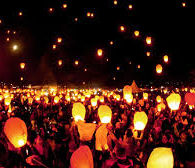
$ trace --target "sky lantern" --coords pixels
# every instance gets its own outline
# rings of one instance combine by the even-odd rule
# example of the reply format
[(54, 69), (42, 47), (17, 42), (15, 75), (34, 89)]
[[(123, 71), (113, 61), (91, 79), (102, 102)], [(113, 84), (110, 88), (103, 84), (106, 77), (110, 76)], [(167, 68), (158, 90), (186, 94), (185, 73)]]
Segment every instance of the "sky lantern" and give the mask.
[(8, 97), (4, 99), (4, 103), (7, 107), (8, 106), (11, 104), (11, 99), (12, 98)]
[(160, 103), (162, 99), (161, 96), (158, 95), (156, 98), (157, 103)]
[(182, 7), (186, 7), (186, 3), (184, 2), (182, 2)]
[(65, 9), (67, 8), (67, 4), (65, 3), (61, 6)]
[(135, 37), (139, 37), (140, 33), (137, 29), (136, 31), (135, 29), (134, 34)]
[(6, 41), (9, 42), (10, 40), (9, 36), (8, 38), (7, 36)]
[(118, 65), (116, 69), (117, 69), (118, 72), (120, 69), (120, 67)]
[(79, 101), (78, 103), (74, 103), (73, 106), (72, 111), (72, 115), (75, 121), (77, 122), (79, 120), (84, 121), (86, 112), (85, 106), (81, 103)]
[(121, 98), (119, 94), (117, 94), (115, 98), (117, 101), (120, 101), (120, 97)]
[(21, 11), (17, 14), (20, 16), (24, 15), (23, 14)]
[(53, 44), (52, 46), (53, 50), (55, 50), (57, 46), (55, 45), (57, 44)]
[(103, 54), (103, 50), (102, 49), (98, 49), (97, 52), (97, 54), (100, 58)]
[(25, 79), (22, 77), (19, 79), (22, 81)]
[(162, 69), (163, 69), (161, 64), (157, 64), (159, 65), (156, 65), (156, 73), (161, 74), (162, 73)]
[(4, 126), (4, 132), (9, 141), (15, 148), (19, 148), (25, 145), (27, 141), (27, 128), (25, 122), (19, 118), (15, 117), (13, 118), (11, 118), (7, 120)]
[(31, 105), (32, 105), (33, 102), (33, 98), (29, 97), (28, 98), (28, 104)]
[(173, 168), (174, 164), (174, 160), (173, 153), (171, 148), (161, 147), (157, 147), (159, 148), (155, 148), (150, 155), (147, 163), (147, 168)]
[(94, 13), (91, 13), (90, 16), (92, 18), (94, 18)]
[(132, 10), (133, 9), (133, 5), (131, 4), (128, 5), (129, 10)]
[(93, 98), (91, 100), (91, 104), (94, 108), (97, 104), (97, 99)]
[(125, 27), (121, 25), (120, 28), (120, 30), (121, 32), (125, 32)]
[(166, 100), (168, 105), (171, 110), (178, 110), (179, 108), (179, 107), (181, 100), (181, 96), (179, 94), (171, 93), (167, 98)]
[(61, 43), (62, 42), (62, 38), (60, 37), (58, 37), (57, 40), (58, 43)]
[(147, 45), (151, 45), (152, 43), (152, 37), (148, 37), (150, 36), (146, 37), (146, 43)]
[(14, 44), (12, 47), (13, 51), (19, 50), (17, 49), (19, 48), (17, 44)]
[(99, 99), (102, 104), (104, 101), (104, 96), (100, 96)]
[(142, 67), (139, 65), (137, 65), (137, 68), (140, 69)]
[(25, 63), (20, 63), (20, 68), (23, 69), (25, 68)]
[(0, 18), (0, 24), (2, 24), (2, 20)]
[(163, 58), (165, 63), (168, 63), (169, 57), (168, 59), (168, 55), (165, 55)]
[(114, 5), (117, 5), (119, 3), (117, 2), (119, 1), (115, 0), (113, 1)]
[(185, 100), (188, 105), (191, 106), (195, 105), (195, 93), (186, 93), (185, 96)]
[(91, 17), (91, 13), (89, 12), (87, 12), (87, 17)]
[(82, 146), (81, 146), (75, 151), (74, 152), (71, 157), (70, 160), (70, 167), (73, 168), (94, 168), (93, 160), (93, 156), (91, 151), (89, 147), (86, 145)]
[(75, 62), (76, 67), (79, 63), (79, 61), (77, 59)]
[(49, 8), (49, 12), (52, 13), (54, 10), (54, 8)]
[(110, 45), (113, 45), (115, 43), (112, 41), (110, 41)]
[(143, 98), (144, 100), (148, 100), (148, 93), (143, 93)]
[(146, 52), (147, 57), (151, 56), (151, 52), (149, 51)]
[(109, 106), (105, 105), (100, 105), (98, 109), (98, 115), (100, 119), (101, 123), (110, 123), (111, 121), (112, 115), (112, 111)]
[(58, 59), (58, 65), (61, 66), (63, 62), (62, 62), (61, 58), (59, 61)]
[(61, 99), (57, 96), (55, 96), (54, 98), (54, 102), (56, 105), (59, 101)]
[(148, 121), (148, 117), (145, 112), (136, 112), (134, 115), (134, 120), (133, 118), (134, 126), (135, 130), (141, 130), (139, 131), (144, 130), (145, 127)]

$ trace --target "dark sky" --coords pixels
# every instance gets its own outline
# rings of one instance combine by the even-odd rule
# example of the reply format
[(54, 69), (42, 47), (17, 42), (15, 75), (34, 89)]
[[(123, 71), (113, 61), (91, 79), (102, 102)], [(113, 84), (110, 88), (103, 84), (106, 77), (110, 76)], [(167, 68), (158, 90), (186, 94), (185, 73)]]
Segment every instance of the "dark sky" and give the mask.
[[(185, 1), (188, 7), (184, 8), (180, 7), (182, 1), (176, 0), (118, 0), (118, 6), (113, 6), (113, 0), (70, 0), (66, 1), (60, 0), (40, 0), (28, 1), (20, 0), (16, 1), (8, 0), (0, 3), (0, 18), (3, 22), (0, 26), (0, 81), (20, 83), (20, 76), (24, 77), (24, 83), (41, 84), (51, 82), (80, 85), (85, 81), (90, 87), (95, 83), (99, 86), (120, 86), (129, 83), (134, 79), (138, 81), (159, 81), (180, 80), (187, 81), (191, 80), (190, 72), (194, 71), (195, 67), (194, 60), (194, 31), (195, 29), (193, 16), (194, 14), (193, 4), (189, 1)], [(158, 63), (162, 64), (164, 68), (163, 75), (157, 76), (155, 72), (155, 67)], [(52, 46), (56, 41), (57, 37), (62, 37), (63, 41), (56, 51), (52, 51)], [(149, 34), (154, 39), (152, 47), (146, 47), (144, 40)], [(9, 47), (14, 43), (19, 44), (19, 51), (13, 53)], [(97, 57), (96, 52), (98, 48), (104, 49), (104, 54), (102, 58)], [(168, 65), (164, 64), (162, 58), (165, 54), (169, 55), (170, 61)], [(141, 35), (139, 39), (133, 38), (133, 30), (139, 30)], [(95, 17), (92, 20), (86, 17), (87, 11), (94, 12)], [(26, 62), (26, 68), (23, 73), (19, 67), (19, 62)], [(119, 25), (126, 25), (126, 33), (119, 32)], [(58, 67), (57, 62), (58, 59), (63, 59), (63, 67)], [(11, 34), (7, 36), (6, 32), (8, 29), (12, 31), (16, 30), (16, 35)], [(148, 57), (144, 54), (148, 49), (152, 51), (152, 56)], [(62, 3), (67, 3), (68, 9), (62, 9)], [(133, 11), (128, 10), (128, 4), (133, 4)], [(47, 11), (51, 6), (55, 11), (51, 14)], [(77, 58), (79, 61), (79, 66), (75, 67), (74, 62)], [(114, 46), (109, 45), (110, 40), (114, 40)], [(18, 16), (19, 11), (23, 11), (23, 16)], [(10, 37), (10, 42), (6, 42), (6, 37)], [(141, 66), (141, 70), (136, 68), (139, 63)], [(78, 22), (73, 21), (75, 17), (78, 17)], [(117, 66), (120, 66), (120, 71), (115, 70)], [(108, 57), (110, 62), (105, 62)], [(112, 79), (116, 76), (116, 82)], [(84, 72), (85, 67), (88, 71)], [(129, 64), (130, 60), (132, 64)]]

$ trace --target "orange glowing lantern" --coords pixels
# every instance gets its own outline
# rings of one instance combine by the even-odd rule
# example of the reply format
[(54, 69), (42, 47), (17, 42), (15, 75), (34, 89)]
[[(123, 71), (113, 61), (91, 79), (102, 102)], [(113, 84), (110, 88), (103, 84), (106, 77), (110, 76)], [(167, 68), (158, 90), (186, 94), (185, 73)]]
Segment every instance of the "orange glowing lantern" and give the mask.
[(131, 4), (130, 3), (128, 7), (130, 11), (131, 10), (133, 9), (133, 5)]
[(30, 106), (33, 102), (33, 98), (29, 97), (28, 99), (28, 103)]
[(4, 103), (7, 107), (8, 106), (11, 104), (11, 99), (12, 98), (8, 97), (4, 99)]
[(66, 9), (67, 8), (67, 4), (63, 4), (63, 8)]
[(98, 115), (100, 119), (101, 123), (110, 123), (111, 121), (112, 116), (112, 112), (109, 106), (105, 105), (100, 105), (98, 109)]
[(195, 105), (195, 93), (186, 93), (185, 96), (185, 100), (190, 107), (191, 104), (191, 106)]
[(78, 65), (79, 63), (79, 61), (77, 59), (75, 62), (75, 65)]
[(186, 3), (184, 2), (182, 2), (182, 7), (186, 7)]
[(25, 79), (22, 77), (19, 79), (22, 81)]
[(70, 167), (73, 168), (94, 168), (93, 161), (93, 157), (92, 153), (90, 149), (87, 145), (83, 145), (85, 146), (80, 146), (72, 155), (70, 159)]
[(150, 36), (146, 37), (146, 43), (147, 45), (151, 45), (152, 43), (152, 37), (148, 37)]
[(117, 101), (120, 101), (120, 95), (118, 94), (117, 93), (116, 97), (115, 97)]
[(94, 13), (91, 13), (90, 17), (93, 18), (94, 18)]
[(89, 12), (87, 12), (87, 17), (90, 17), (91, 15), (91, 13)]
[(58, 65), (61, 66), (63, 62), (62, 62), (61, 58), (59, 61), (58, 59)]
[(148, 93), (143, 93), (143, 96), (144, 100), (148, 100)]
[(49, 8), (49, 12), (51, 13), (55, 10), (53, 8)]
[(24, 14), (21, 12), (19, 12), (18, 15), (21, 16)]
[(54, 98), (54, 102), (56, 105), (59, 101), (61, 99), (57, 96), (55, 96)]
[(120, 67), (118, 65), (116, 69), (117, 69), (118, 72), (120, 69)]
[(151, 52), (147, 51), (146, 54), (148, 57), (151, 56)]
[(100, 96), (99, 99), (102, 104), (104, 101), (104, 96)]
[(110, 45), (113, 45), (115, 43), (112, 41), (110, 41)]
[(115, 0), (113, 1), (114, 5), (117, 5), (119, 3), (117, 2), (119, 1)]
[(52, 46), (53, 50), (55, 50), (57, 46), (55, 44)]
[(25, 68), (25, 63), (20, 63), (20, 68), (23, 69)]
[(60, 37), (58, 37), (57, 40), (58, 43), (61, 43), (62, 42), (62, 38)]
[(4, 126), (4, 132), (9, 141), (15, 148), (19, 148), (25, 145), (27, 141), (27, 129), (26, 125), (24, 121), (16, 117), (12, 118), (11, 118), (7, 120)]
[(137, 29), (135, 32), (134, 30), (134, 35), (135, 37), (139, 37), (140, 33)]
[(159, 147), (157, 148), (155, 148), (150, 155), (147, 163), (147, 168), (173, 168), (174, 164), (174, 160), (173, 153), (171, 148)]
[(139, 69), (142, 67), (139, 65), (136, 67)]
[(100, 58), (103, 54), (103, 50), (102, 49), (98, 49), (97, 52), (97, 54)]
[(125, 32), (125, 27), (124, 26), (120, 26), (120, 30), (121, 32)]
[(134, 125), (135, 130), (140, 130), (141, 131), (142, 129), (143, 131), (148, 121), (148, 117), (145, 112), (136, 112), (134, 115), (134, 121), (133, 119)]
[(78, 103), (74, 103), (73, 106), (72, 111), (72, 115), (75, 121), (77, 122), (79, 120), (84, 121), (86, 112), (85, 106), (81, 103), (79, 101)]
[(161, 64), (157, 64), (159, 65), (156, 65), (156, 71), (159, 75), (160, 74), (162, 73), (162, 69), (163, 69)]
[(171, 110), (178, 110), (180, 105), (181, 100), (181, 96), (179, 94), (171, 93), (167, 98), (166, 100), (168, 105)]
[(168, 63), (169, 59), (169, 58), (166, 54), (163, 58), (165, 63)]
[(156, 98), (157, 103), (160, 103), (162, 99), (161, 96), (158, 95)]
[(97, 104), (97, 99), (93, 98), (91, 100), (91, 104), (94, 108)]

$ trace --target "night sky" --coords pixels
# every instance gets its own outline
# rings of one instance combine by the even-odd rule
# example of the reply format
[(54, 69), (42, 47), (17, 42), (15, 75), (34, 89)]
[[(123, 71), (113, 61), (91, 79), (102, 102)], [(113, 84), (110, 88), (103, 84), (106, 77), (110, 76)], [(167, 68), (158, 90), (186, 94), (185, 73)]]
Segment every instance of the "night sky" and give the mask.
[[(69, 0), (65, 1), (61, 0), (43, 0), (25, 1), (23, 0), (13, 1), (8, 0), (0, 3), (0, 19), (2, 22), (0, 25), (0, 80), (9, 83), (21, 84), (20, 77), (24, 77), (23, 84), (38, 84), (57, 83), (67, 85), (83, 85), (84, 81), (86, 86), (122, 86), (126, 84), (131, 84), (133, 79), (141, 83), (146, 83), (150, 81), (159, 82), (178, 80), (191, 82), (195, 77), (194, 45), (195, 29), (193, 16), (194, 12), (192, 1), (168, 0), (118, 0), (118, 5), (114, 5), (112, 0)], [(163, 74), (157, 75), (155, 69), (157, 64), (163, 65)], [(148, 47), (144, 41), (147, 36), (152, 36), (152, 46)], [(169, 64), (163, 63), (163, 56), (167, 54), (169, 57)], [(99, 48), (103, 49), (103, 57), (97, 57), (97, 51)], [(18, 44), (19, 48), (17, 51), (12, 51), (11, 45)], [(25, 62), (26, 66), (24, 70), (20, 69), (19, 62)], [(140, 37), (136, 38), (134, 34), (135, 29), (140, 31)], [(94, 13), (94, 18), (87, 18), (87, 12)], [(58, 37), (62, 38), (62, 44), (55, 43)], [(125, 26), (125, 32), (120, 32), (120, 25)], [(146, 51), (151, 51), (151, 57), (146, 57)], [(63, 60), (63, 65), (59, 67), (58, 64), (59, 59)], [(53, 44), (57, 44), (56, 50), (51, 49)], [(133, 4), (133, 10), (128, 9), (129, 4)], [(79, 66), (74, 65), (75, 60), (79, 60)], [(64, 4), (68, 4), (66, 10), (61, 6)], [(186, 7), (182, 7), (182, 2), (186, 2)], [(49, 8), (53, 8), (54, 12), (49, 12)], [(20, 11), (24, 14), (21, 16), (17, 15)], [(5, 41), (7, 37), (11, 38), (9, 42)], [(77, 23), (74, 18), (78, 18)], [(9, 35), (6, 30), (10, 30)], [(117, 71), (117, 66), (121, 68)], [(111, 40), (114, 44), (110, 45)], [(140, 64), (141, 68), (136, 67)], [(16, 34), (12, 33), (16, 30)], [(87, 71), (83, 71), (86, 67)]]

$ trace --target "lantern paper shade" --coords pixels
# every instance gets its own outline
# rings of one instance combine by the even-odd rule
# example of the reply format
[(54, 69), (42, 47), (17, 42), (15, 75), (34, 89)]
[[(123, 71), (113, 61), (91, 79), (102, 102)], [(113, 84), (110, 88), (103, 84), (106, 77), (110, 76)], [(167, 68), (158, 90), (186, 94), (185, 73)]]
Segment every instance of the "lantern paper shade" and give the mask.
[(153, 44), (152, 43), (152, 37), (146, 37), (146, 43), (149, 45)]
[(145, 127), (148, 121), (148, 118), (145, 112), (136, 112), (134, 115), (134, 121), (133, 119), (134, 124), (134, 128), (137, 130), (144, 130)]
[(178, 110), (179, 108), (179, 107), (181, 100), (181, 96), (179, 94), (171, 93), (167, 98), (166, 100), (168, 105), (171, 110)]
[(169, 62), (168, 61), (168, 56), (166, 54), (163, 58), (165, 63)]
[(159, 147), (157, 148), (155, 148), (150, 155), (147, 163), (147, 168), (173, 168), (174, 164), (174, 159), (173, 154), (171, 148)]
[(102, 49), (98, 49), (97, 51), (97, 55), (100, 56), (104, 55), (103, 54), (103, 50)]
[(84, 146), (80, 146), (72, 155), (70, 161), (71, 168), (92, 168), (94, 167), (93, 162), (93, 158), (92, 153), (89, 147), (85, 145)]
[(20, 63), (20, 68), (23, 69), (25, 68), (25, 63)]
[(101, 123), (110, 123), (112, 116), (112, 112), (109, 106), (105, 105), (100, 105), (100, 107), (98, 109), (98, 115), (100, 119)]
[(123, 98), (129, 102), (132, 102), (133, 97), (132, 92), (132, 87), (128, 85), (126, 85), (125, 87), (124, 85), (123, 92)]
[(81, 142), (82, 141), (90, 141), (92, 139), (94, 132), (96, 128), (96, 124), (92, 123), (84, 123), (84, 122), (79, 120), (77, 123), (78, 130)]
[(95, 142), (95, 146), (96, 150), (101, 151), (104, 149), (104, 150), (108, 150), (107, 137), (108, 131), (106, 127), (106, 124), (104, 124), (100, 126), (97, 130), (95, 136), (96, 140)]
[(143, 97), (145, 101), (146, 100), (148, 99), (148, 93), (143, 93)]
[(163, 69), (161, 64), (157, 64), (159, 65), (156, 65), (156, 71), (158, 74), (162, 73), (162, 69)]
[(97, 104), (97, 99), (93, 98), (91, 100), (91, 104), (94, 108)]
[(72, 115), (75, 121), (81, 120), (84, 121), (86, 112), (85, 106), (81, 103), (75, 103), (73, 104)]
[(15, 148), (19, 148), (25, 145), (27, 141), (27, 128), (25, 122), (19, 118), (15, 117), (13, 118), (11, 118), (6, 121), (4, 128), (4, 132), (6, 136), (10, 142)]
[(195, 105), (195, 93), (186, 93), (185, 96), (185, 101), (186, 101), (188, 105)]
[(162, 99), (161, 96), (158, 95), (156, 98), (157, 103), (160, 103)]

